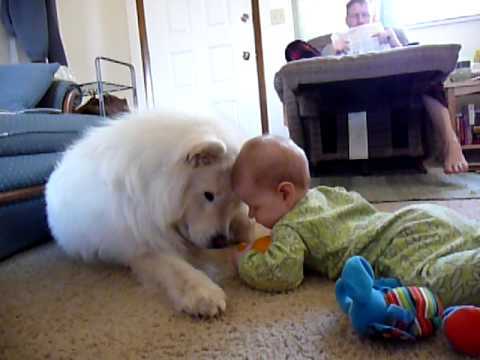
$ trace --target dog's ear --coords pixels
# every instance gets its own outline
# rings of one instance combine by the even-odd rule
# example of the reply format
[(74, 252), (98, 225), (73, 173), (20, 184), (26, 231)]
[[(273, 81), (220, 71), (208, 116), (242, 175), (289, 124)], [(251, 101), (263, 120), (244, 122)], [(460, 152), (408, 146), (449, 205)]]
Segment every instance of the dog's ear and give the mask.
[(189, 165), (195, 168), (202, 166), (206, 166), (214, 163), (217, 161), (226, 153), (227, 149), (225, 143), (217, 139), (211, 139), (202, 141), (191, 147), (187, 154), (185, 158), (185, 162)]

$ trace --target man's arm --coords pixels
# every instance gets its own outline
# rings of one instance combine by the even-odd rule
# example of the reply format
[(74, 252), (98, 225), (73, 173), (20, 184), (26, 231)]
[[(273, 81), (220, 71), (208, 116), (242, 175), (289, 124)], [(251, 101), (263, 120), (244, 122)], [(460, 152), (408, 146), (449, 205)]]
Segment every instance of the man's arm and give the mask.
[(272, 237), (273, 241), (269, 247), (264, 253), (254, 250), (247, 251), (238, 261), (238, 269), (240, 277), (249, 285), (254, 288), (267, 291), (282, 291), (292, 289), (298, 287), (303, 279), (304, 256), (306, 248), (302, 240), (294, 230), (286, 226), (281, 226), (274, 231)]

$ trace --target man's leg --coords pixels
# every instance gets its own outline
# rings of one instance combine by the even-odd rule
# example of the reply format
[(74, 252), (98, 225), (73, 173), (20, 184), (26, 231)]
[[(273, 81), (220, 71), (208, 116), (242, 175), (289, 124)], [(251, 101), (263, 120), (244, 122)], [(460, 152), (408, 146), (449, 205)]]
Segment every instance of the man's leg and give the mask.
[(468, 171), (468, 164), (464, 157), (459, 141), (452, 127), (448, 110), (437, 100), (427, 95), (423, 95), (423, 101), (432, 121), (435, 131), (438, 131), (440, 137), (444, 142), (444, 146), (442, 146), (444, 169), (445, 173), (459, 173)]

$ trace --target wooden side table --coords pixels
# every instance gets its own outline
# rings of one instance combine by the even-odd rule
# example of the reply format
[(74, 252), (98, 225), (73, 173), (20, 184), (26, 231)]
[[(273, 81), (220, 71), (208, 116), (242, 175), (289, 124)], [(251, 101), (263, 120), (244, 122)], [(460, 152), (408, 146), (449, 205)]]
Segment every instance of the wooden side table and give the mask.
[[(457, 114), (458, 110), (457, 108), (458, 98), (464, 96), (478, 94), (480, 98), (480, 78), (465, 80), (467, 81), (445, 83), (444, 87), (446, 91), (448, 103), (448, 108), (453, 129), (457, 133), (459, 127), (457, 123)], [(472, 157), (473, 161), (467, 158), (471, 170), (478, 171), (480, 170), (480, 144), (472, 144), (468, 145), (462, 145), (462, 149), (466, 156), (468, 154), (477, 155)]]

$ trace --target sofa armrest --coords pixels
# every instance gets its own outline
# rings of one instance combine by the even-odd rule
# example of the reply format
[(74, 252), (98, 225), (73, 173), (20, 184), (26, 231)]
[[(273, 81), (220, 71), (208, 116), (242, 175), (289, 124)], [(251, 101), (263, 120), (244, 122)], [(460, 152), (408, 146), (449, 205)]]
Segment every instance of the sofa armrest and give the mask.
[(45, 95), (37, 105), (37, 107), (46, 108), (51, 108), (58, 109), (66, 113), (72, 113), (76, 107), (80, 105), (82, 97), (81, 92), (79, 85), (73, 82), (64, 80), (54, 80)]
[(62, 111), (65, 113), (74, 113), (76, 109), (77, 108), (81, 105), (82, 99), (82, 95), (81, 91), (79, 87), (74, 87), (76, 88), (73, 88), (68, 92), (64, 98)]

